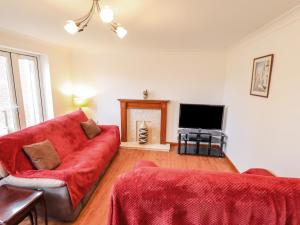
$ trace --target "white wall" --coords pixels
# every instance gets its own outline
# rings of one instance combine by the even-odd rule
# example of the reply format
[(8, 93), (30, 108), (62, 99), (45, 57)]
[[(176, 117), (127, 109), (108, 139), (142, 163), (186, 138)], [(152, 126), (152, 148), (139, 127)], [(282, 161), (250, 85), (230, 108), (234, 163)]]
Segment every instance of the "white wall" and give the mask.
[[(277, 175), (300, 177), (300, 152), (297, 141), (300, 140), (300, 107), (298, 103), (300, 96), (300, 9), (296, 9), (250, 36), (229, 50), (226, 55), (224, 51), (186, 52), (182, 51), (166, 52), (142, 50), (121, 50), (117, 47), (106, 53), (92, 53), (75, 50), (71, 52), (68, 49), (18, 34), (0, 30), (0, 45), (38, 53), (48, 55), (50, 63), (51, 77), (55, 115), (65, 114), (73, 109), (71, 97), (64, 94), (62, 89), (66, 88), (65, 84), (72, 81), (74, 85), (90, 94), (95, 94), (91, 115), (102, 124), (120, 124), (120, 114), (118, 98), (142, 98), (142, 91), (146, 88), (150, 90), (150, 99), (171, 99), (168, 115), (167, 136), (167, 141), (176, 141), (178, 120), (178, 107), (180, 102), (191, 103), (226, 104), (228, 108), (226, 131), (229, 136), (228, 155), (241, 171), (254, 167), (260, 167), (272, 169)], [(249, 95), (251, 80), (253, 58), (274, 53), (275, 58), (269, 99)]]
[(64, 84), (71, 81), (71, 51), (65, 48), (36, 39), (26, 36), (12, 32), (4, 30), (0, 30), (0, 47), (4, 47), (10, 49), (14, 49), (18, 50), (37, 54), (42, 55), (44, 60), (47, 56), (48, 57), (50, 69), (52, 89), (54, 108), (54, 115), (61, 115), (72, 110), (73, 108), (71, 98), (70, 96), (66, 96), (62, 91)]
[(167, 131), (167, 141), (176, 141), (177, 137), (179, 106), (179, 102), (188, 103), (199, 103), (222, 104), (224, 87), (225, 55), (221, 52), (146, 52), (148, 51), (126, 53), (122, 52), (118, 53), (104, 53), (102, 54), (78, 52), (74, 51), (73, 56), (72, 65), (75, 84), (84, 84), (98, 91), (95, 100), (94, 116), (101, 124), (120, 124), (120, 109), (117, 99), (122, 98), (137, 99), (141, 99), (143, 90), (147, 88), (150, 92), (149, 99), (167, 99), (171, 101), (169, 105)]
[[(230, 138), (228, 148), (229, 152), (229, 156), (237, 167), (242, 171), (251, 167), (260, 167), (267, 168), (274, 171), (278, 175), (300, 177), (300, 150), (298, 142), (300, 139), (300, 104), (299, 104), (300, 92), (300, 9), (297, 9), (287, 14), (276, 21), (250, 36), (230, 50), (228, 54), (227, 60), (225, 96), (224, 100), (228, 107), (227, 132)], [(269, 54), (275, 54), (275, 57), (271, 84), (270, 94), (268, 99), (249, 95), (251, 82), (253, 58)]]

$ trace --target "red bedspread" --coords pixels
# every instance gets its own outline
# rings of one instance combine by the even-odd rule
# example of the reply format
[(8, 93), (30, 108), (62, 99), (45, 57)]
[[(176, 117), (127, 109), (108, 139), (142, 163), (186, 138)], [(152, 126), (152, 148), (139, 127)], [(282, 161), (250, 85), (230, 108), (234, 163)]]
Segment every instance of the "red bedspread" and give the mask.
[(111, 198), (111, 207), (109, 217), (108, 225), (300, 225), (300, 179), (277, 178), (279, 177), (244, 174), (217, 173), (194, 171), (185, 171), (166, 169), (151, 167), (140, 168), (121, 176), (114, 186)]
[[(54, 119), (33, 127), (1, 137), (0, 138), (0, 161), (11, 175), (27, 178), (51, 178), (64, 180), (68, 188), (74, 209), (83, 197), (97, 180), (104, 169), (118, 150), (120, 142), (119, 134), (119, 130), (117, 126), (100, 126), (102, 130), (102, 134), (91, 140), (87, 139), (80, 126), (80, 121), (85, 121), (88, 119), (82, 111), (79, 111)], [(22, 146), (45, 140), (49, 139), (53, 144), (61, 158), (61, 165), (54, 170), (35, 170), (23, 152)]]

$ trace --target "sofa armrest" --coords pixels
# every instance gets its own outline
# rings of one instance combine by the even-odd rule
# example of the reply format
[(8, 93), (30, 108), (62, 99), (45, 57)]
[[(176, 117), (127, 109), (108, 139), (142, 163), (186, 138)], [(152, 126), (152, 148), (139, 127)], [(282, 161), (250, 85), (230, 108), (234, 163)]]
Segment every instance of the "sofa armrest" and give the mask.
[(1, 180), (3, 184), (6, 184), (19, 187), (36, 189), (47, 188), (56, 188), (65, 186), (65, 182), (61, 180), (56, 179), (40, 178), (23, 178), (10, 175)]
[(142, 160), (137, 163), (136, 164), (134, 168), (135, 169), (146, 167), (158, 167), (154, 162), (146, 160)]
[(269, 171), (265, 169), (259, 168), (252, 168), (242, 173), (243, 174), (259, 175), (262, 176), (275, 176), (274, 174)]
[(119, 131), (119, 127), (116, 125), (98, 125), (98, 127), (100, 127), (103, 131), (108, 130), (113, 128), (114, 129), (118, 129)]

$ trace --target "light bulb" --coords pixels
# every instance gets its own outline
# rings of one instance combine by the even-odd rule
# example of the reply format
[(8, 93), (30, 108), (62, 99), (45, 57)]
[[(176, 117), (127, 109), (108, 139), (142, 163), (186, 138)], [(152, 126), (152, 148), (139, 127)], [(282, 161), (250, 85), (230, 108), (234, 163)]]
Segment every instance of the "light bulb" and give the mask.
[(72, 35), (76, 34), (79, 30), (79, 29), (75, 22), (71, 20), (69, 20), (66, 22), (66, 26), (65, 24), (64, 28), (68, 33)]
[(101, 9), (100, 14), (100, 16), (101, 20), (105, 23), (109, 23), (113, 21), (114, 16), (113, 12), (110, 8), (109, 6), (105, 6)]
[(122, 39), (127, 35), (127, 30), (124, 28), (120, 26), (118, 26), (116, 30), (116, 33), (119, 38)]

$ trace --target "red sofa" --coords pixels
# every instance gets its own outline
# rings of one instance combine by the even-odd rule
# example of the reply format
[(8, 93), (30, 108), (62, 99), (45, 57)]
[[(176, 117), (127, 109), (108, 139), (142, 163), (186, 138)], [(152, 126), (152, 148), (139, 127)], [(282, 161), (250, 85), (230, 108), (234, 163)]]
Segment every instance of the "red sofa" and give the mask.
[(143, 162), (137, 168), (130, 172), (119, 177), (113, 188), (111, 199), (111, 206), (107, 225), (227, 225), (300, 225), (300, 179), (284, 178), (275, 177), (267, 171), (260, 169), (252, 169), (243, 174), (218, 173), (195, 171), (189, 171), (159, 168), (150, 162)]
[[(78, 111), (68, 114), (29, 128), (4, 136), (0, 137), (0, 161), (9, 174), (16, 177), (33, 179), (36, 178), (48, 178), (63, 181), (64, 186), (55, 188), (43, 188), (45, 191), (46, 202), (50, 216), (66, 221), (72, 221), (77, 217), (85, 204), (96, 187), (100, 178), (118, 150), (120, 145), (120, 138), (118, 126), (100, 126), (103, 133), (91, 140), (87, 138), (80, 126), (80, 122), (85, 121), (88, 119), (82, 110)], [(22, 146), (42, 141), (47, 139), (51, 141), (59, 155), (61, 160), (60, 166), (54, 170), (35, 170), (23, 151)]]

